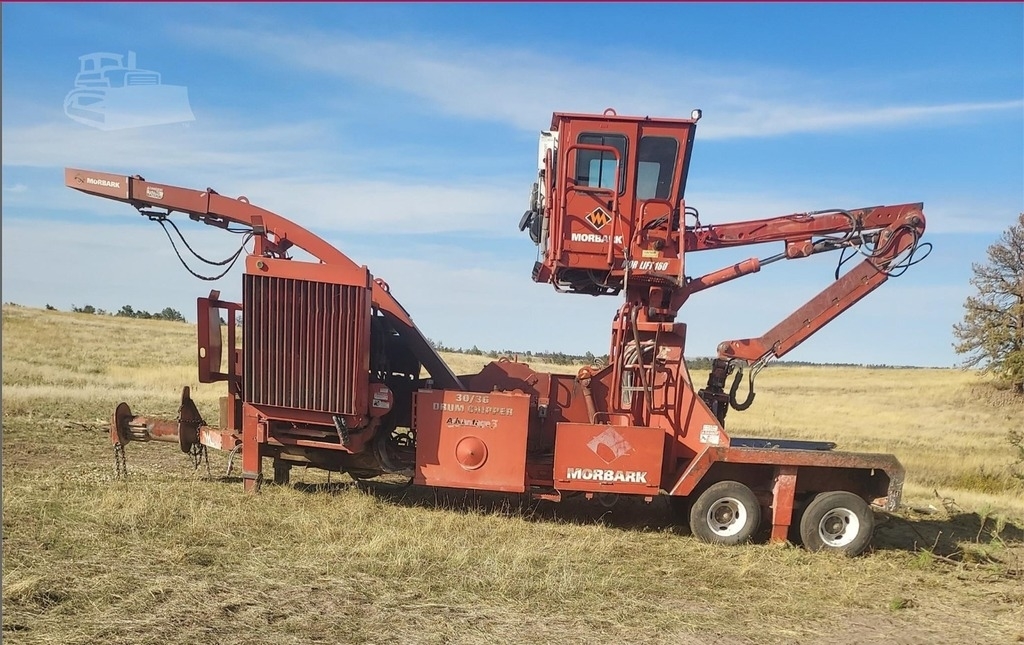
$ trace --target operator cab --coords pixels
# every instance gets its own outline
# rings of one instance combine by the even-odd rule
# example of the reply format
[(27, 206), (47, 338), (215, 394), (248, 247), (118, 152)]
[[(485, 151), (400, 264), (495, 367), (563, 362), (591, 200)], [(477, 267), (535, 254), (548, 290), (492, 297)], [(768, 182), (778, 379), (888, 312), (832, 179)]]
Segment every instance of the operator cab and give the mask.
[(532, 190), (530, 206), (520, 222), (520, 230), (527, 230), (539, 249), (539, 259), (533, 270), (534, 281), (551, 283), (559, 290), (597, 295), (617, 295), (627, 281), (652, 285), (679, 286), (683, 284), (683, 254), (681, 229), (685, 186), (696, 123), (701, 113), (695, 109), (689, 120), (618, 116), (611, 108), (600, 115), (554, 113), (550, 131), (541, 132), (538, 160), (539, 176)]

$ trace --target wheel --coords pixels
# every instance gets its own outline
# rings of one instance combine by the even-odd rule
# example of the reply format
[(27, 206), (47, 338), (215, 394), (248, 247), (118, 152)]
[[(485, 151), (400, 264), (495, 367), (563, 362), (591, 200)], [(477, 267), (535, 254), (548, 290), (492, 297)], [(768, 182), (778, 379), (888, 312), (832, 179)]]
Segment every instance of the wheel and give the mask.
[(803, 544), (810, 551), (834, 551), (850, 556), (856, 556), (866, 549), (872, 537), (874, 529), (874, 516), (869, 506), (861, 497), (846, 491), (834, 491), (819, 494), (810, 503), (804, 511), (800, 520), (800, 533)]
[(746, 485), (733, 481), (723, 481), (712, 485), (697, 498), (690, 511), (690, 525), (692, 533), (701, 540), (712, 544), (734, 545), (741, 544), (749, 541), (760, 524), (761, 508), (752, 491)]

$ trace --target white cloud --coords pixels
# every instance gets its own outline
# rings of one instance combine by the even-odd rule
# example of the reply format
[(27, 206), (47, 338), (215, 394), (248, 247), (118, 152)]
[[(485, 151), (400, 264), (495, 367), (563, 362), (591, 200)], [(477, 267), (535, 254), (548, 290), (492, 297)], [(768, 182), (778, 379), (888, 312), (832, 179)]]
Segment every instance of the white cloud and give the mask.
[[(5, 189), (5, 212), (12, 207), (53, 209), (100, 214), (119, 214), (126, 209), (95, 197), (88, 197), (64, 187), (61, 169), (66, 166), (145, 176), (152, 181), (201, 189), (211, 186), (224, 195), (251, 195), (254, 203), (316, 230), (363, 232), (437, 233), (460, 231), (513, 235), (513, 223), (525, 206), (528, 189), (502, 177), (466, 179), (388, 181), (359, 178), (344, 158), (320, 145), (323, 132), (314, 122), (276, 127), (219, 127), (218, 122), (105, 132), (86, 128), (66, 120), (42, 124), (8, 126), (3, 133), (4, 168), (46, 169), (43, 181), (28, 197), (26, 184), (20, 189)], [(338, 167), (338, 174), (326, 174), (316, 168)]]
[[(533, 284), (529, 276), (533, 258), (528, 251), (512, 259), (494, 255), (488, 247), (457, 247), (416, 242), (387, 244), (364, 243), (338, 246), (385, 281), (427, 336), (451, 345), (489, 349), (549, 350), (601, 354), (607, 351), (611, 318), (622, 299), (558, 294), (548, 285)], [(103, 223), (90, 224), (4, 218), (3, 253), (3, 300), (38, 306), (49, 303), (62, 309), (87, 304), (113, 311), (126, 304), (151, 311), (171, 307), (194, 319), (195, 298), (216, 287), (229, 299), (240, 298), (240, 266), (219, 282), (200, 282), (183, 270), (159, 227)], [(914, 269), (905, 277), (888, 282), (787, 357), (796, 360), (906, 364), (949, 365), (955, 360), (950, 347), (950, 325), (957, 320), (969, 285), (923, 284), (922, 269)], [(759, 336), (831, 281), (831, 258), (817, 258), (769, 266), (762, 273), (695, 295), (680, 313), (680, 321), (688, 324), (688, 356), (711, 355), (721, 340)], [(239, 238), (194, 225), (186, 232), (199, 253), (220, 258), (232, 252)]]
[[(547, 124), (553, 106), (562, 111), (598, 111), (612, 105), (623, 114), (688, 115), (693, 106), (705, 109), (699, 135), (706, 140), (844, 130), (860, 127), (916, 126), (945, 122), (974, 113), (1020, 111), (1024, 100), (1004, 100), (918, 105), (880, 105), (868, 98), (847, 99), (848, 85), (839, 80), (833, 83), (754, 65), (742, 72), (699, 61), (639, 62), (617, 49), (620, 59), (585, 65), (524, 50), (475, 45), (471, 47), (411, 41), (374, 40), (343, 32), (295, 33), (200, 26), (190, 26), (181, 31), (190, 42), (248, 58), (261, 55), (269, 64), (299, 68), (409, 93), (450, 115), (506, 123), (532, 132)], [(836, 96), (835, 103), (821, 101), (821, 95)], [(685, 79), (685, 83), (665, 83), (662, 79)], [(646, 71), (641, 77), (636, 74), (638, 66)]]
[(119, 168), (127, 172), (142, 173), (157, 169), (161, 171), (199, 168), (203, 171), (215, 169), (231, 170), (235, 173), (251, 167), (256, 173), (283, 169), (307, 158), (301, 148), (318, 140), (325, 132), (316, 122), (273, 126), (262, 125), (245, 127), (205, 118), (202, 122), (109, 131), (102, 131), (79, 125), (67, 119), (31, 124), (5, 124), (2, 146), (4, 166), (38, 168), (73, 166)]
[(925, 212), (927, 220), (927, 233), (960, 234), (999, 233), (1015, 222), (1018, 213), (1024, 212), (1024, 200), (997, 196), (987, 197), (974, 201), (969, 201), (959, 197), (950, 197), (943, 195), (937, 195), (925, 204)]
[[(5, 124), (3, 142), (4, 168), (56, 169), (73, 166), (141, 174), (155, 181), (200, 188), (211, 185), (223, 194), (248, 195), (256, 203), (319, 231), (373, 232), (383, 230), (419, 234), (465, 231), (494, 235), (515, 235), (514, 221), (525, 205), (528, 186), (520, 177), (492, 176), (468, 180), (453, 174), (437, 180), (414, 179), (387, 181), (361, 173), (359, 155), (337, 144), (331, 124), (320, 121), (279, 124), (250, 123), (208, 110), (196, 123), (104, 132), (77, 125), (58, 113), (55, 121), (31, 124)], [(567, 61), (553, 61), (532, 52), (485, 47), (469, 49), (431, 44), (387, 42), (327, 33), (295, 35), (193, 26), (185, 31), (191, 43), (274, 58), (278, 63), (389, 87), (411, 94), (450, 114), (503, 121), (523, 129), (536, 130), (548, 122), (551, 104), (566, 111), (598, 109), (613, 102), (622, 110), (667, 114), (688, 112), (689, 102), (674, 85), (648, 83), (617, 67), (592, 69)], [(823, 94), (822, 82), (775, 70), (713, 70), (706, 71), (650, 69), (645, 78), (687, 77), (687, 95), (709, 97), (717, 108), (706, 110), (699, 134), (700, 139), (750, 136), (920, 122), (973, 113), (1021, 108), (1021, 100), (924, 106), (881, 106), (862, 110), (799, 100), (799, 91)], [(700, 208), (707, 222), (767, 217), (829, 205), (853, 207), (887, 201), (877, 190), (847, 196), (790, 187), (775, 192), (702, 190), (694, 185), (687, 200)], [(987, 232), (1001, 230), (1022, 205), (1005, 198), (967, 204), (915, 193), (892, 195), (888, 203), (924, 199), (931, 232)], [(118, 206), (65, 189), (57, 172), (47, 175), (45, 185), (23, 180), (4, 188), (5, 207), (39, 207), (97, 214), (120, 214)]]
[(242, 191), (259, 198), (259, 205), (290, 218), (313, 230), (357, 232), (388, 234), (440, 234), (454, 231), (485, 233), (496, 236), (508, 236), (518, 233), (515, 225), (526, 206), (528, 190), (497, 179), (469, 184), (460, 183), (420, 182), (397, 183), (369, 180), (332, 180), (328, 177), (318, 180), (300, 179), (271, 182), (235, 182)]
[(722, 119), (713, 118), (701, 131), (702, 138), (715, 139), (784, 135), (788, 134), (847, 130), (859, 127), (911, 126), (947, 122), (956, 117), (962, 117), (975, 113), (1021, 110), (1024, 106), (1024, 101), (1019, 100), (929, 105), (914, 105), (871, 107), (852, 109), (825, 104), (779, 103), (757, 100), (744, 109), (725, 114)]
[(1005, 230), (1024, 208), (1024, 202), (1005, 196), (995, 195), (969, 201), (961, 197), (953, 197), (932, 187), (922, 193), (909, 193), (903, 188), (880, 190), (873, 187), (862, 187), (839, 194), (817, 188), (794, 188), (785, 194), (780, 192), (750, 190), (727, 192), (694, 188), (687, 192), (687, 203), (699, 208), (703, 224), (709, 224), (767, 218), (830, 208), (853, 209), (881, 205), (923, 202), (926, 221), (926, 235), (993, 233)]

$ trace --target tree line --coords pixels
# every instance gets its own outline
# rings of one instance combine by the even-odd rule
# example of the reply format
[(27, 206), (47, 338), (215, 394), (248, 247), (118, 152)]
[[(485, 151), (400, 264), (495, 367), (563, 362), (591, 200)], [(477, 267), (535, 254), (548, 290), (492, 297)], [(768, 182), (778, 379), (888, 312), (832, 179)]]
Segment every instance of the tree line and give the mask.
[(608, 355), (598, 356), (589, 351), (584, 354), (571, 354), (563, 352), (540, 351), (536, 352), (529, 350), (522, 351), (506, 349), (502, 350), (482, 350), (475, 345), (468, 349), (460, 347), (446, 346), (443, 342), (427, 339), (431, 346), (437, 351), (488, 357), (494, 359), (504, 356), (508, 357), (517, 356), (557, 365), (603, 365), (608, 363)]
[[(583, 354), (571, 354), (562, 352), (540, 351), (536, 352), (529, 350), (522, 351), (510, 350), (482, 350), (475, 345), (468, 349), (446, 345), (439, 341), (427, 340), (436, 351), (488, 357), (494, 359), (501, 357), (519, 357), (557, 365), (604, 366), (609, 362), (609, 354), (597, 355), (589, 351)], [(884, 364), (872, 364), (799, 361), (786, 361), (780, 360), (772, 364), (791, 366), (813, 366), (850, 367), (874, 369), (921, 369), (914, 366), (907, 366)], [(714, 359), (710, 357), (694, 357), (684, 359), (688, 369), (697, 370), (710, 370)]]
[[(142, 319), (163, 320), (177, 322), (187, 322), (183, 315), (177, 310), (170, 307), (165, 308), (159, 312), (151, 313), (143, 309), (136, 310), (130, 305), (124, 305), (116, 312), (111, 312), (87, 304), (81, 307), (72, 304), (71, 311), (75, 313), (91, 314), (96, 315), (109, 315), (119, 317)], [(54, 311), (59, 310), (47, 303), (46, 310)]]

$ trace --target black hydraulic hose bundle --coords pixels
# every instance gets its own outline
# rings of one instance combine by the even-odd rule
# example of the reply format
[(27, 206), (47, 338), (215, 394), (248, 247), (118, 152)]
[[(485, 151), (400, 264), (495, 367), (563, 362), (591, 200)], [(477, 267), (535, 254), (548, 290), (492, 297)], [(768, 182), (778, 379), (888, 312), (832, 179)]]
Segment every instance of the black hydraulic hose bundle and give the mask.
[[(233, 267), (244, 250), (246, 245), (254, 236), (254, 232), (250, 229), (226, 229), (231, 232), (245, 235), (241, 244), (234, 253), (223, 260), (217, 261), (207, 259), (194, 250), (174, 222), (169, 219), (167, 213), (139, 211), (151, 220), (160, 224), (179, 260), (189, 273), (199, 279), (206, 281), (215, 281), (225, 276)], [(167, 223), (171, 226), (188, 251), (196, 258), (206, 264), (213, 266), (226, 266), (222, 272), (214, 276), (204, 276), (193, 270), (186, 262), (182, 256), (173, 238), (167, 228)]]

